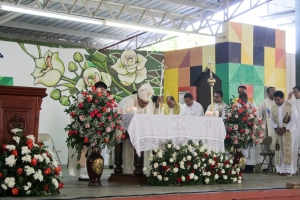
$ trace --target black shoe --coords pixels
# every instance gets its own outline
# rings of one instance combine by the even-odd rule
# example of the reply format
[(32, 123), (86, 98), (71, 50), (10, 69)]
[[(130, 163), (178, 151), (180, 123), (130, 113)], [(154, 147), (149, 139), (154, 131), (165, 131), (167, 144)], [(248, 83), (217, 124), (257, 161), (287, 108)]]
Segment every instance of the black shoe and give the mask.
[(78, 181), (89, 181), (89, 178), (78, 178)]
[(109, 169), (114, 169), (114, 166), (110, 165), (109, 164)]

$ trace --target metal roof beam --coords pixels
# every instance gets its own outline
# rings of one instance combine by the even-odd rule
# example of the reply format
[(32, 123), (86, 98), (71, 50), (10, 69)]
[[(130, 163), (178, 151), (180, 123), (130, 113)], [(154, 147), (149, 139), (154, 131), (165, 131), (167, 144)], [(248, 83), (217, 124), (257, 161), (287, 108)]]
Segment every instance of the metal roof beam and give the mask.
[(98, 33), (85, 31), (75, 30), (63, 28), (54, 27), (41, 25), (32, 24), (20, 22), (12, 21), (2, 24), (2, 26), (25, 29), (38, 31), (55, 33), (60, 34), (64, 34), (83, 37), (88, 37), (102, 39), (116, 40), (118, 41), (123, 40), (127, 38), (126, 36), (123, 36), (111, 34)]
[(195, 8), (198, 8), (202, 10), (206, 10), (215, 11), (215, 6), (219, 4), (219, 3), (213, 5), (199, 2), (192, 1), (186, 0), (182, 1), (184, 0), (160, 0), (158, 1), (165, 2), (181, 5), (188, 6)]

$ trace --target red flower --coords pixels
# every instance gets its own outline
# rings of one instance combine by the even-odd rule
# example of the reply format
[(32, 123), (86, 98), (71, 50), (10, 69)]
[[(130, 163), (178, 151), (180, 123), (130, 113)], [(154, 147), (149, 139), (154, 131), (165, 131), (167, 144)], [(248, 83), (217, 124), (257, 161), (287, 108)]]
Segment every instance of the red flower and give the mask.
[(102, 127), (105, 125), (101, 122), (100, 125)]
[(33, 147), (33, 143), (30, 143), (26, 145), (29, 147), (27, 148), (32, 149)]
[(94, 112), (90, 112), (89, 114), (92, 118), (93, 116), (94, 118), (95, 114)]
[(89, 140), (85, 135), (84, 137), (84, 143), (88, 143), (89, 141)]
[(227, 133), (226, 138), (230, 138), (230, 134), (229, 136)]
[(7, 144), (3, 144), (2, 147), (3, 150), (6, 151), (9, 149), (6, 149)]
[(102, 96), (102, 93), (101, 92), (97, 92), (98, 97), (99, 96)]
[(58, 189), (60, 189), (64, 187), (64, 184), (61, 182), (60, 181)]
[(91, 87), (93, 93), (94, 92), (96, 91), (96, 87), (94, 86)]
[(213, 175), (216, 173), (213, 171), (210, 173)]
[(78, 132), (79, 131), (75, 130), (73, 132), (74, 135), (78, 134)]
[(83, 108), (83, 103), (81, 101), (78, 105), (78, 106), (80, 109)]
[(244, 115), (247, 117), (250, 115), (247, 113)]
[(95, 115), (96, 114), (100, 112), (98, 111), (100, 110), (96, 109), (93, 111)]
[(261, 135), (261, 132), (259, 130), (257, 134), (260, 135)]
[(60, 173), (61, 172), (61, 168), (62, 167), (58, 166), (54, 168), (55, 172), (56, 173)]
[(223, 173), (220, 171), (218, 171), (219, 176), (221, 174)]
[(19, 189), (17, 188), (13, 188), (11, 192), (12, 192), (13, 195), (17, 196), (19, 192)]
[(0, 172), (0, 178), (4, 177), (3, 176), (2, 172), (1, 174)]
[(31, 163), (32, 166), (36, 166), (37, 162), (37, 159), (36, 158), (32, 158)]
[(104, 112), (106, 112), (106, 107), (102, 107), (102, 109), (100, 109)]
[(252, 132), (251, 131), (251, 135), (254, 135), (256, 133)]
[(242, 114), (241, 113), (245, 110), (242, 108), (241, 108), (239, 110), (238, 108), (238, 113)]
[(30, 139), (29, 138), (26, 142), (26, 144), (27, 144), (34, 142)]
[(262, 120), (260, 118), (259, 123), (260, 124), (262, 124)]
[(109, 141), (109, 138), (107, 138), (103, 141), (106, 143), (110, 142)]
[(238, 99), (237, 102), (240, 103), (242, 102), (241, 99)]
[(212, 169), (212, 171), (215, 167), (215, 165), (210, 165), (210, 169)]
[(101, 113), (97, 113), (96, 115), (99, 119), (102, 115)]
[(97, 132), (98, 135), (101, 135), (101, 131), (99, 129)]
[(186, 177), (187, 181), (191, 180), (190, 179), (190, 176), (189, 175)]
[(241, 102), (242, 105), (245, 105), (245, 102)]
[(193, 170), (191, 170), (192, 173), (196, 173), (195, 172), (194, 168)]
[(17, 171), (18, 174), (22, 174), (23, 170), (22, 168), (18, 168)]
[(126, 134), (122, 134), (122, 139), (126, 139)]
[(180, 166), (178, 164), (174, 164), (174, 167), (178, 168)]
[(82, 92), (82, 95), (85, 96), (87, 95), (87, 92)]
[(181, 178), (177, 178), (176, 180), (178, 184), (179, 183), (182, 181)]
[(115, 118), (118, 116), (116, 112), (114, 115)]
[(43, 189), (45, 190), (43, 191), (49, 192), (49, 188), (48, 185), (44, 185)]
[(88, 101), (90, 103), (92, 100), (92, 98), (88, 97), (87, 99), (87, 103)]
[(187, 162), (187, 166), (191, 166), (190, 162)]
[(252, 122), (248, 122), (248, 125), (251, 126), (253, 125)]
[(206, 153), (202, 156), (207, 157), (208, 157), (208, 155)]
[(242, 129), (241, 128), (240, 133), (244, 133), (244, 129)]
[(120, 138), (120, 136), (116, 136), (116, 140), (119, 140)]
[(232, 131), (232, 127), (228, 127), (227, 129), (230, 133)]
[(12, 156), (13, 154), (16, 158), (18, 155), (18, 151), (17, 150), (13, 150), (12, 152)]
[(51, 173), (51, 169), (50, 168), (47, 168), (44, 170), (44, 174), (47, 175)]
[(216, 162), (218, 159), (219, 158), (215, 157), (212, 159)]
[(76, 113), (75, 112), (71, 112), (70, 115), (73, 119), (76, 115)]
[(73, 135), (73, 131), (69, 131), (68, 133), (68, 137), (69, 136)]
[(167, 167), (166, 166), (162, 166), (162, 170), (165, 171), (167, 170)]
[(242, 120), (245, 122), (247, 121), (247, 118), (245, 117), (244, 116)]
[(227, 159), (225, 162), (224, 160), (224, 165), (230, 164), (229, 163), (229, 161)]
[(93, 101), (96, 103), (100, 102), (96, 99)]

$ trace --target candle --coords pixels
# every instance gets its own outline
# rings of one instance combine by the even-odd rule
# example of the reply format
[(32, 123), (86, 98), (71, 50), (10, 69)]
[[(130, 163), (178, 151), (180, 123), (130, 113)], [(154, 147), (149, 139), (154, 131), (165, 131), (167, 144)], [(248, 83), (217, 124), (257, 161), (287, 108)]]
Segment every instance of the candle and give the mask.
[(219, 111), (217, 110), (218, 111), (214, 111), (214, 115), (215, 117), (219, 117)]
[(207, 112), (206, 110), (205, 116), (210, 116), (208, 117), (214, 116), (214, 111), (212, 111), (208, 110)]

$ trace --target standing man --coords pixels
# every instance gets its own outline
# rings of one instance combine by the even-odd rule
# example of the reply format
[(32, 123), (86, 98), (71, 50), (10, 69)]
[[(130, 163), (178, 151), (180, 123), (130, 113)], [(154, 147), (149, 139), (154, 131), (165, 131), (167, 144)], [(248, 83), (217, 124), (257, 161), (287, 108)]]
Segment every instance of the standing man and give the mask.
[(274, 129), (276, 133), (276, 141), (275, 162), (277, 174), (285, 175), (290, 176), (296, 173), (297, 169), (297, 162), (298, 146), (296, 126), (298, 116), (297, 111), (294, 105), (284, 100), (284, 93), (281, 91), (274, 92), (274, 97), (275, 105), (271, 109), (271, 124)]
[[(222, 91), (216, 91), (214, 94), (213, 98), (214, 104), (214, 110), (212, 111), (219, 111), (219, 117), (221, 117), (223, 112), (223, 110), (226, 105), (226, 103), (222, 101), (223, 93)], [(211, 111), (212, 110), (211, 108), (211, 104), (210, 104), (207, 109), (207, 111)]]
[[(150, 101), (154, 91), (152, 87), (149, 83), (147, 83), (143, 85), (138, 89), (138, 93), (128, 96), (121, 100), (119, 104), (119, 109), (121, 109), (123, 114), (134, 114), (132, 113), (141, 114), (154, 114), (154, 109), (152, 104)], [(123, 172), (128, 174), (132, 174), (134, 170), (135, 169), (133, 165), (134, 161), (134, 148), (129, 139), (126, 139), (123, 143)], [(144, 152), (144, 167), (145, 165), (148, 169), (150, 165), (149, 159), (149, 155), (150, 151), (146, 151), (148, 152)]]
[(167, 105), (164, 105), (163, 110), (162, 108), (162, 113), (160, 114), (167, 115), (179, 115), (180, 111), (180, 104), (175, 102), (175, 100), (173, 96), (168, 96), (166, 99)]
[[(295, 108), (296, 107), (298, 115), (298, 120), (296, 130), (298, 133), (297, 132), (298, 140), (298, 148), (300, 145), (300, 86), (296, 86), (293, 88), (293, 92), (290, 93), (288, 97), (289, 102), (293, 104), (294, 104)], [(291, 100), (292, 96), (293, 93), (295, 98), (294, 100)]]
[(190, 93), (186, 93), (184, 96), (184, 98), (185, 104), (181, 106), (180, 116), (181, 115), (198, 116), (204, 116), (204, 112), (203, 108), (201, 104), (195, 101), (194, 102), (193, 95)]
[(153, 96), (152, 99), (154, 110), (154, 114), (161, 114), (162, 110), (164, 106), (164, 104), (162, 102), (162, 98), (158, 96)]
[(271, 136), (273, 140), (272, 139), (272, 143), (270, 147), (271, 150), (275, 150), (275, 142), (276, 144), (275, 137), (275, 133), (273, 128), (270, 123), (270, 114), (272, 106), (275, 104), (273, 95), (276, 89), (274, 88), (276, 87), (268, 87), (267, 90), (267, 96), (268, 96), (258, 107), (258, 115), (262, 120), (265, 127), (265, 132), (264, 132), (266, 136)]

